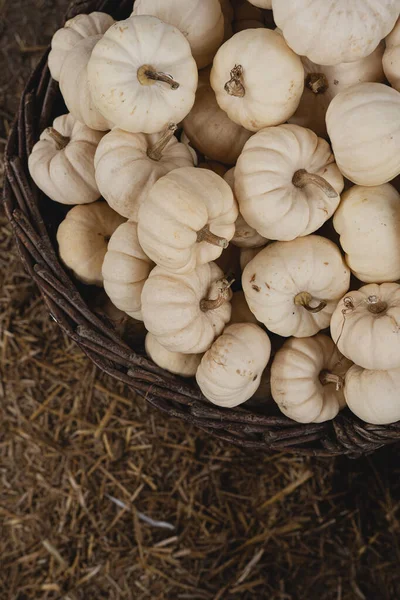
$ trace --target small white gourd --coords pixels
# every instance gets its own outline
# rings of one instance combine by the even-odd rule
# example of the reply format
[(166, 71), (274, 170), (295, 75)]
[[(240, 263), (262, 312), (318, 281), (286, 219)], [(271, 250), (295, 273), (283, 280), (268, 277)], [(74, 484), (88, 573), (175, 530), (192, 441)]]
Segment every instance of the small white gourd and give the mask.
[(320, 423), (335, 418), (339, 411), (345, 407), (344, 386), (344, 378), (352, 363), (338, 352), (332, 340), (327, 335), (319, 334), (313, 337), (301, 338), (290, 338), (276, 354), (271, 367), (271, 393), (280, 410), (288, 417), (300, 423)]
[(160, 367), (174, 374), (184, 377), (191, 377), (195, 376), (198, 367), (201, 361), (202, 354), (185, 354), (177, 352), (171, 352), (168, 350), (157, 341), (157, 338), (150, 333), (147, 333), (145, 341), (145, 347), (147, 355)]
[(93, 99), (98, 109), (105, 118), (121, 129), (134, 133), (138, 132), (150, 134), (159, 132), (166, 128), (169, 123), (179, 123), (190, 111), (194, 103), (198, 79), (198, 71), (187, 40), (178, 29), (151, 16), (133, 16), (112, 26), (97, 44), (88, 63), (88, 79)]
[(217, 50), (223, 41), (224, 33), (224, 18), (219, 0), (184, 0), (184, 4), (181, 0), (135, 0), (133, 15), (151, 15), (175, 27), (183, 33), (190, 45), (192, 54), (197, 64), (198, 69), (202, 69), (211, 63)]
[(380, 42), (392, 29), (399, 15), (399, 0), (336, 0), (332, 1), (322, 0), (272, 0), (273, 13), (276, 24), (281, 29), (288, 44), (296, 53), (322, 65), (334, 65), (345, 62), (352, 62), (369, 55), (373, 52)]
[(245, 402), (254, 395), (260, 384), (262, 374), (269, 361), (271, 350), (271, 344), (268, 336), (259, 326), (249, 323), (240, 323), (228, 326), (203, 357), (196, 374), (196, 380), (202, 392), (209, 401), (219, 406), (227, 408), (233, 408)]
[(241, 31), (223, 44), (216, 54), (211, 72), (210, 82), (219, 105), (228, 115), (231, 120), (252, 132), (285, 122), (296, 110), (300, 101), (304, 86), (304, 72), (301, 60), (286, 44), (282, 36), (271, 30), (261, 28)]
[(310, 234), (320, 228), (333, 214), (340, 202), (340, 195), (344, 186), (344, 180), (335, 162), (335, 158), (328, 143), (310, 130), (296, 125), (284, 125), (266, 128), (253, 135), (246, 144), (235, 168), (235, 191), (241, 213), (248, 224), (265, 238), (286, 241)]
[(150, 272), (154, 265), (142, 250), (137, 237), (137, 224), (132, 221), (128, 221), (118, 227), (109, 240), (107, 251), (103, 261), (102, 270), (104, 288), (108, 296), (116, 307), (135, 319), (142, 320), (141, 305), (141, 295), (144, 284)]
[(94, 48), (98, 42), (102, 39), (101, 35), (84, 38), (71, 49), (66, 56), (61, 67), (59, 83), (61, 92), (65, 103), (71, 114), (79, 121), (83, 123), (92, 129), (102, 131), (108, 130), (113, 126), (113, 122), (108, 121), (99, 111), (95, 105), (88, 81), (88, 64)]
[(142, 295), (142, 311), (144, 323), (147, 330), (156, 337), (158, 342), (171, 352), (178, 352), (188, 354), (195, 354), (205, 352), (211, 345), (216, 337), (220, 335), (231, 316), (231, 308), (230, 301), (232, 294), (230, 288), (231, 282), (225, 279), (223, 272), (215, 263), (211, 262), (200, 266), (190, 273), (185, 275), (174, 274), (159, 267), (155, 267), (144, 285)]
[(102, 267), (109, 240), (117, 228), (124, 222), (123, 218), (109, 207), (105, 201), (76, 206), (71, 209), (58, 227), (57, 239), (61, 261), (72, 270), (77, 279), (84, 283), (101, 287), (103, 284)]
[(385, 48), (383, 40), (370, 55), (350, 63), (341, 63), (337, 65), (329, 66), (317, 64), (302, 56), (305, 78), (304, 91), (298, 107), (294, 115), (287, 121), (291, 123), (310, 128), (320, 137), (327, 138), (326, 119), (326, 113), (330, 103), (337, 94), (351, 86), (363, 82), (385, 82), (385, 75), (383, 71), (382, 61)]
[(65, 23), (64, 27), (58, 30), (53, 36), (51, 44), (51, 49), (48, 59), (48, 64), (51, 75), (54, 80), (59, 81), (61, 69), (66, 56), (73, 47), (84, 38), (95, 36), (102, 34), (114, 23), (114, 19), (108, 14), (101, 12), (93, 12), (89, 14), (79, 14)]
[(155, 183), (146, 200), (140, 207), (138, 229), (139, 241), (145, 252), (156, 264), (177, 273), (187, 273), (202, 264), (207, 263), (218, 258), (235, 233), (235, 223), (238, 213), (238, 209), (229, 185), (212, 171), (193, 167), (184, 167), (170, 172)]
[(333, 223), (335, 230), (340, 236), (340, 243), (346, 254), (346, 262), (356, 277), (362, 282), (373, 283), (393, 282), (400, 279), (400, 195), (392, 185), (387, 184), (373, 187), (354, 186), (344, 193), (339, 207), (334, 216)]
[(400, 92), (380, 83), (359, 83), (337, 94), (330, 104), (326, 116), (327, 129), (331, 142), (337, 165), (344, 176), (356, 184), (367, 186), (376, 186), (387, 182), (395, 178), (400, 172), (400, 156), (398, 150), (400, 146)]
[(101, 194), (97, 186), (95, 178), (94, 159), (96, 149), (103, 136), (102, 132), (92, 130), (78, 121), (70, 113), (58, 117), (54, 120), (53, 125), (42, 132), (40, 139), (33, 147), (28, 163), (30, 175), (38, 187), (52, 200), (68, 205), (85, 204), (93, 202), (100, 198)]
[(400, 368), (400, 285), (396, 283), (385, 283), (381, 284), (368, 284), (355, 291), (350, 291), (341, 299), (332, 315), (331, 324), (331, 335), (340, 352), (356, 364), (366, 369), (375, 370), (386, 370)]
[(179, 143), (174, 134), (178, 127), (172, 124), (161, 134), (148, 135), (140, 133), (131, 133), (115, 128), (104, 137), (98, 147), (94, 160), (96, 172), (96, 181), (102, 195), (116, 212), (129, 219), (137, 221), (139, 209), (156, 181), (174, 169), (193, 165), (193, 159), (189, 149), (185, 144)]
[(312, 235), (289, 242), (278, 242), (270, 244), (257, 255), (246, 267), (242, 276), (242, 286), (250, 309), (259, 321), (271, 331), (283, 337), (308, 337), (329, 326), (330, 320), (339, 300), (349, 288), (350, 278), (350, 271), (345, 263), (339, 250), (333, 242), (320, 236)]
[(400, 368), (388, 370), (367, 370), (357, 365), (353, 365), (346, 374), (344, 393), (348, 407), (354, 414), (367, 423), (378, 425), (385, 425), (394, 423), (400, 420), (400, 397), (399, 393), (400, 385)]

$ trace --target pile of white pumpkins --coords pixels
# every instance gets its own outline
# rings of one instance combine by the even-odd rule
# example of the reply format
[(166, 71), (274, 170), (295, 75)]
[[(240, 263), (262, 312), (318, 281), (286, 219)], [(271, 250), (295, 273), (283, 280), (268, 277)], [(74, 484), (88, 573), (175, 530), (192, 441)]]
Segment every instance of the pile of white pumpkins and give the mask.
[[(164, 370), (195, 379), (208, 400), (221, 407), (234, 407), (254, 397), (271, 357), (270, 332), (287, 339), (273, 355), (270, 382), (273, 398), (283, 413), (298, 422), (321, 422), (335, 417), (346, 405), (360, 418), (371, 424), (387, 424), (400, 420), (400, 254), (400, 196), (396, 188), (400, 160), (400, 0), (244, 0), (136, 0), (131, 17), (116, 23), (109, 15), (97, 12), (75, 17), (54, 35), (48, 64), (53, 78), (58, 81), (68, 112), (42, 133), (29, 158), (30, 174), (37, 185), (51, 200), (72, 206), (56, 233), (61, 260), (81, 282), (102, 287), (114, 306), (128, 316), (145, 322), (147, 354)], [(342, 248), (319, 231), (331, 217)], [(233, 274), (236, 252), (240, 252), (240, 271)], [(232, 294), (231, 287), (234, 277), (243, 289)]]

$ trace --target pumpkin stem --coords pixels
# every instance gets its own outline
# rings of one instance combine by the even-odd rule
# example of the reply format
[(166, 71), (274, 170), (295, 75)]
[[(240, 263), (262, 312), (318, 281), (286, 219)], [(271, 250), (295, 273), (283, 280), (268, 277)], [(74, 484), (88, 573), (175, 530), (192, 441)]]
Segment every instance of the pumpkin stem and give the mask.
[(321, 94), (327, 91), (329, 87), (328, 81), (326, 77), (323, 73), (311, 73), (306, 76), (305, 82), (305, 86), (312, 91), (315, 95)]
[(217, 309), (230, 299), (230, 289), (235, 280), (232, 276), (227, 278), (224, 278), (215, 283), (220, 284), (218, 291), (218, 298), (214, 299), (205, 298), (200, 301), (200, 309), (204, 312)]
[(197, 242), (199, 243), (205, 241), (213, 245), (226, 249), (229, 244), (228, 240), (217, 235), (211, 232), (207, 223), (201, 230), (197, 232)]
[(367, 302), (369, 312), (373, 314), (378, 315), (386, 312), (388, 308), (388, 306), (386, 302), (380, 300), (377, 296), (373, 295), (373, 296), (368, 297)]
[(340, 391), (344, 386), (344, 380), (342, 377), (327, 370), (323, 370), (319, 375), (319, 379), (321, 383), (321, 384), (325, 386), (332, 383), (335, 384), (336, 390), (336, 391)]
[(70, 142), (70, 138), (66, 136), (64, 136), (54, 128), (51, 127), (47, 128), (46, 133), (53, 141), (55, 141), (58, 150), (63, 150), (69, 143)]
[(297, 187), (301, 189), (309, 184), (313, 184), (320, 188), (325, 194), (329, 198), (334, 198), (338, 197), (338, 194), (331, 184), (327, 182), (324, 178), (316, 174), (309, 173), (304, 169), (300, 169), (295, 172), (292, 179), (292, 183)]
[(295, 306), (301, 306), (311, 313), (317, 313), (323, 310), (328, 304), (324, 301), (322, 299), (316, 307), (312, 307), (311, 304), (312, 301), (315, 300), (309, 292), (301, 292), (295, 296), (294, 301)]
[(230, 72), (231, 79), (225, 84), (224, 88), (227, 93), (232, 96), (239, 97), (241, 98), (245, 96), (246, 91), (244, 86), (240, 79), (243, 75), (243, 67), (240, 65), (236, 65)]
[(148, 148), (147, 152), (147, 156), (151, 159), (155, 161), (160, 161), (162, 157), (164, 150), (174, 135), (175, 132), (178, 128), (176, 124), (170, 123), (167, 128), (160, 138), (153, 146)]
[(180, 87), (179, 83), (175, 81), (171, 75), (161, 72), (157, 72), (153, 66), (147, 65), (142, 65), (137, 72), (137, 76), (139, 81), (142, 85), (147, 86), (154, 85), (155, 82), (163, 82), (169, 84), (172, 90), (176, 90)]

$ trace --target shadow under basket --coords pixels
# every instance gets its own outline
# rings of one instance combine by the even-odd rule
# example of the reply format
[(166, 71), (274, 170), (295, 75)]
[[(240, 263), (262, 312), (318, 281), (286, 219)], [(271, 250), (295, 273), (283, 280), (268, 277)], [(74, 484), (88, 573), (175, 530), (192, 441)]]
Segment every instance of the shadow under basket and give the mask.
[[(30, 177), (28, 169), (28, 157), (41, 132), (59, 115), (67, 112), (57, 83), (51, 78), (47, 64), (48, 51), (43, 57), (29, 80), (22, 95), (18, 116), (11, 130), (6, 152), (6, 177), (4, 189), (4, 207), (14, 233), (19, 253), (26, 269), (39, 288), (51, 315), (66, 334), (76, 342), (97, 367), (128, 386), (155, 408), (172, 417), (181, 419), (220, 439), (244, 448), (268, 451), (285, 451), (305, 455), (333, 456), (343, 454), (355, 457), (400, 439), (400, 423), (387, 426), (376, 426), (363, 423), (346, 409), (334, 420), (326, 423), (301, 425), (281, 415), (271, 415), (271, 401), (267, 398), (259, 403), (253, 401), (235, 409), (225, 409), (214, 406), (205, 399), (194, 381), (187, 381), (162, 370), (145, 357), (142, 346), (134, 347), (125, 343), (116, 330), (89, 308), (87, 301), (88, 291), (74, 282), (59, 260), (55, 240), (58, 225), (65, 215), (67, 208), (50, 200), (39, 191)], [(103, 11), (120, 20), (128, 17), (132, 10), (132, 0), (93, 0), (72, 2), (66, 17), (71, 18), (80, 13)]]

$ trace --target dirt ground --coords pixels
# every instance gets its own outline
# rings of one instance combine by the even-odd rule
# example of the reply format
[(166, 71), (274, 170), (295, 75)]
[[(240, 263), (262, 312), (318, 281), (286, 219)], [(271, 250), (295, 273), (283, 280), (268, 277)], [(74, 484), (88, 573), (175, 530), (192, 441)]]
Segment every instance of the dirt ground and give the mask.
[[(78, 348), (62, 335), (54, 322), (50, 321), (39, 295), (19, 263), (9, 227), (0, 208), (0, 600), (96, 599), (175, 600), (267, 599), (272, 600), (394, 600), (400, 597), (399, 541), (400, 477), (400, 447), (386, 448), (358, 461), (310, 459), (243, 452), (153, 411), (125, 389), (98, 372)], [(0, 0), (0, 153), (4, 145), (23, 83), (57, 26), (61, 23), (66, 0)]]

